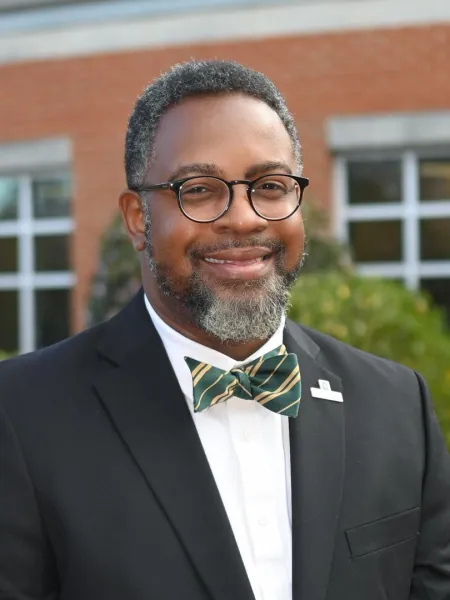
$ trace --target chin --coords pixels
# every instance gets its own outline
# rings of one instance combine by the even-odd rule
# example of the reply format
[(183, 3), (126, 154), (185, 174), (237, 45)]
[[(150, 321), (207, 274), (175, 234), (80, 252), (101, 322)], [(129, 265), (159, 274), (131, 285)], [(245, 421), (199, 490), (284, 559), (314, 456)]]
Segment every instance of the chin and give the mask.
[(241, 294), (247, 292), (248, 295), (263, 292), (267, 289), (267, 285), (271, 278), (268, 277), (257, 279), (237, 279), (229, 278), (231, 279), (210, 280), (212, 279), (205, 280), (205, 284), (213, 291), (219, 295), (235, 296), (238, 291)]

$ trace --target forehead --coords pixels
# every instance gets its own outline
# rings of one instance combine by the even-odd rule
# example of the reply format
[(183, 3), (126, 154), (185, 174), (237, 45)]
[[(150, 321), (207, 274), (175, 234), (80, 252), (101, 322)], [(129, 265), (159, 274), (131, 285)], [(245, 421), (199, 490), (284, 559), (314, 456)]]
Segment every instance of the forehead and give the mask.
[(287, 162), (295, 171), (295, 162), (293, 144), (290, 137), (276, 112), (263, 102), (241, 94), (222, 94), (188, 98), (168, 110), (159, 123), (154, 142), (154, 159), (149, 169), (154, 175), (162, 176), (178, 168), (184, 163), (213, 163), (232, 176), (237, 176), (252, 165), (270, 161)]

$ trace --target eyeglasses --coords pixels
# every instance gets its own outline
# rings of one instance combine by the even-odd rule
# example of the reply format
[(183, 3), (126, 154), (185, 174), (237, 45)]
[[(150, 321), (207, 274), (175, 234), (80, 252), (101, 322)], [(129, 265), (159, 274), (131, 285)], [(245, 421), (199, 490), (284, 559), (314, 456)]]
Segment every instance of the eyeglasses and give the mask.
[(302, 201), (304, 189), (309, 185), (309, 179), (297, 176), (282, 174), (270, 174), (258, 178), (252, 181), (246, 180), (237, 180), (229, 181), (213, 176), (194, 176), (175, 181), (152, 185), (146, 185), (133, 190), (137, 192), (147, 192), (161, 190), (170, 190), (175, 193), (180, 210), (189, 219), (196, 222), (207, 223), (215, 221), (222, 217), (229, 209), (233, 200), (233, 186), (242, 184), (247, 186), (247, 197), (255, 213), (264, 219), (270, 221), (280, 221), (288, 218), (296, 212)]

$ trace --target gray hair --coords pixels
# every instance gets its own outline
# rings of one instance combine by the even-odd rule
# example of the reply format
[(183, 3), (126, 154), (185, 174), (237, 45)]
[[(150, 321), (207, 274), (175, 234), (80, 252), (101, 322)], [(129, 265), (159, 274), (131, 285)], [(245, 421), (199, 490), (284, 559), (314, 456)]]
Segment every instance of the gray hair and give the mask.
[(170, 107), (186, 98), (203, 94), (242, 93), (265, 103), (277, 113), (291, 138), (298, 167), (301, 168), (301, 156), (299, 139), (293, 116), (288, 109), (284, 98), (275, 85), (263, 74), (235, 62), (220, 60), (192, 61), (174, 65), (171, 70), (163, 74), (152, 82), (139, 97), (130, 116), (126, 135), (125, 152), (125, 167), (127, 184), (130, 189), (138, 189), (143, 183), (149, 162), (154, 156), (154, 141), (157, 128), (162, 116)]

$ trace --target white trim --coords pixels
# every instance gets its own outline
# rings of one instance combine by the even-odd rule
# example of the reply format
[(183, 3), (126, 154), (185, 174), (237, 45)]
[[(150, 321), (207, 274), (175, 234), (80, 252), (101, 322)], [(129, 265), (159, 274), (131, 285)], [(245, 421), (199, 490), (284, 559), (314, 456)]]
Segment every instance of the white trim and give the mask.
[(31, 285), (28, 283), (22, 286), (19, 291), (19, 336), (18, 334), (20, 352), (25, 353), (33, 351), (35, 348), (35, 322), (34, 291)]
[(33, 220), (29, 219), (18, 221), (0, 221), (0, 238), (25, 235), (55, 235), (72, 233), (74, 229), (74, 224), (73, 219), (68, 218)]
[(429, 219), (438, 217), (450, 217), (450, 200), (446, 200), (439, 202), (420, 202), (417, 208), (418, 217), (421, 219)]
[[(81, 24), (62, 24), (52, 27), (45, 25), (39, 30), (26, 32), (10, 27), (0, 40), (0, 63), (90, 55), (98, 53), (120, 52), (158, 47), (186, 45), (224, 40), (231, 41), (295, 35), (307, 35), (346, 30), (364, 30), (378, 28), (393, 28), (409, 26), (424, 26), (437, 23), (450, 22), (450, 2), (443, 0), (331, 0), (324, 1), (309, 0), (277, 4), (273, 6), (219, 8), (214, 6), (209, 10), (185, 12), (181, 9), (172, 15), (162, 15), (148, 14), (151, 2), (147, 3), (147, 10), (138, 16), (132, 16), (132, 2), (125, 3), (130, 7), (128, 15), (123, 13), (120, 20), (97, 22), (92, 21)], [(108, 15), (108, 11), (104, 8), (103, 15)]]
[(62, 167), (70, 165), (72, 158), (72, 146), (69, 138), (47, 138), (49, 139), (30, 140), (18, 142), (4, 143), (0, 143), (0, 172), (6, 172), (10, 174), (20, 171), (29, 171), (35, 169), (58, 169)]
[[(356, 270), (361, 276), (378, 276), (390, 278), (398, 278), (405, 279), (405, 264), (397, 262), (393, 263), (380, 262), (380, 263), (361, 264), (357, 265)], [(419, 288), (420, 279), (450, 278), (450, 261), (421, 261), (417, 267), (417, 279), (415, 288)]]
[(351, 222), (356, 221), (360, 222), (365, 221), (383, 221), (397, 219), (402, 219), (404, 215), (404, 209), (402, 204), (397, 203), (395, 204), (387, 203), (385, 204), (376, 204), (371, 205), (367, 204), (357, 205), (348, 205), (345, 210), (346, 214), (346, 221)]
[(419, 264), (418, 271), (418, 275), (420, 279), (429, 279), (446, 277), (450, 277), (450, 261), (423, 261)]
[(347, 175), (347, 166), (345, 157), (338, 156), (334, 162), (332, 178), (333, 182), (333, 188), (335, 192), (333, 205), (334, 227), (338, 240), (345, 244), (348, 244), (348, 232), (347, 223), (349, 218), (348, 213), (348, 205), (346, 201), (348, 196)]
[(76, 285), (77, 279), (75, 273), (69, 272), (56, 272), (54, 273), (48, 272), (29, 274), (18, 273), (0, 274), (0, 290), (19, 290), (25, 287), (30, 286), (36, 289), (60, 289), (71, 288)]
[(31, 177), (27, 176), (22, 176), (19, 181), (19, 201), (18, 220), (21, 225), (22, 231), (18, 238), (19, 250), (19, 271), (22, 276), (22, 283), (19, 295), (19, 329), (18, 333), (19, 343), (19, 347), (22, 353), (32, 351), (35, 345), (34, 322), (34, 305), (33, 290), (31, 280), (31, 275), (33, 271), (34, 255), (33, 240), (30, 234), (32, 219)]
[(363, 276), (372, 277), (400, 278), (403, 280), (405, 276), (405, 267), (404, 263), (394, 262), (396, 263), (379, 262), (381, 263), (360, 264), (355, 266), (357, 273)]
[(420, 260), (420, 245), (418, 208), (419, 198), (419, 181), (417, 159), (415, 154), (411, 152), (407, 152), (403, 157), (402, 180), (403, 206), (404, 213), (402, 231), (402, 253), (405, 269), (405, 284), (411, 289), (416, 289), (419, 283), (418, 276), (418, 264)]
[(77, 280), (75, 274), (70, 272), (57, 272), (53, 273), (49, 272), (45, 272), (41, 273), (35, 273), (32, 278), (33, 287), (36, 289), (60, 289), (71, 288), (75, 286)]
[(73, 219), (67, 218), (57, 218), (53, 219), (36, 219), (31, 223), (30, 232), (34, 235), (44, 235), (49, 236), (72, 233), (74, 229), (74, 223)]
[(10, 274), (0, 274), (0, 290), (18, 291), (22, 284), (23, 277), (17, 272)]
[(332, 117), (326, 123), (325, 129), (328, 146), (333, 152), (343, 152), (355, 150), (360, 151), (383, 148), (407, 148), (424, 145), (450, 145), (450, 111), (434, 111), (434, 112), (400, 113), (385, 115), (366, 115), (347, 117)]
[(8, 238), (13, 236), (17, 236), (23, 233), (23, 225), (16, 221), (0, 221), (0, 238)]

